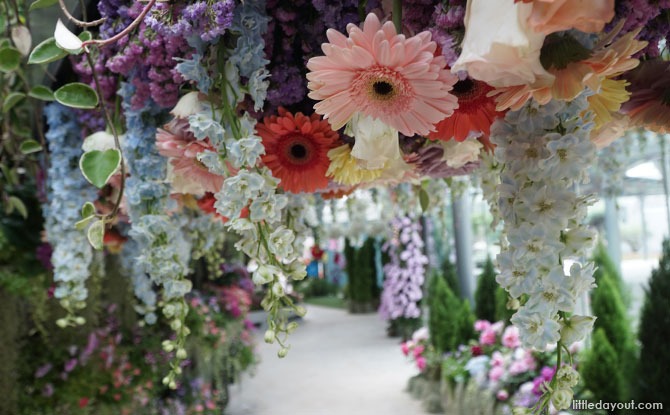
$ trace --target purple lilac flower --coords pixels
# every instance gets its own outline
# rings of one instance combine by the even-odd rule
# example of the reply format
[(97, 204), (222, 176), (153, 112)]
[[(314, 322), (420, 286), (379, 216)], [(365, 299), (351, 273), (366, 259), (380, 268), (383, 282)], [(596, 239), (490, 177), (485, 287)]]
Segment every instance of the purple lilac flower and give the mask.
[(390, 255), (390, 262), (384, 266), (385, 278), (379, 311), (380, 315), (384, 318), (390, 320), (401, 318), (418, 318), (422, 314), (418, 303), (423, 296), (422, 288), (425, 277), (425, 266), (429, 261), (422, 251), (424, 244), (420, 235), (421, 224), (407, 217), (397, 217), (390, 223), (397, 232), (397, 237), (386, 242), (382, 248)]
[(542, 385), (546, 382), (550, 382), (554, 375), (556, 371), (556, 367), (550, 367), (546, 366), (542, 368), (540, 375), (533, 380), (533, 387), (532, 391), (534, 395), (538, 397), (543, 394), (543, 387)]
[(53, 366), (50, 362), (46, 364), (41, 366), (36, 370), (34, 377), (38, 379), (43, 377), (51, 370)]

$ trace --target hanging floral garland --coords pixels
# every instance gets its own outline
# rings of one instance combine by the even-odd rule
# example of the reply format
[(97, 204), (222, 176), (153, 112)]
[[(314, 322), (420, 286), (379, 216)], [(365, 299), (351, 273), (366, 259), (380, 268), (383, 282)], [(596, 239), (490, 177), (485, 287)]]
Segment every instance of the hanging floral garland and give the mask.
[[(642, 126), (664, 133), (669, 123), (667, 60), (660, 46), (667, 43), (667, 2), (619, 2), (598, 0), (586, 6), (575, 1), (518, 0), (430, 2), (425, 0), (354, 2), (299, 1), (290, 4), (274, 1), (198, 1), (181, 4), (103, 0), (99, 5), (103, 19), (83, 27), (99, 25), (98, 38), (77, 37), (59, 21), (49, 49), (36, 47), (30, 59), (35, 63), (46, 63), (70, 52), (82, 83), (68, 84), (54, 94), (56, 101), (83, 110), (76, 115), (91, 135), (79, 163), (85, 178), (97, 187), (112, 186), (114, 196), (111, 209), (97, 209), (96, 194), (74, 179), (64, 160), (76, 154), (73, 118), (54, 106), (48, 110), (51, 190), (47, 232), (57, 251), (55, 259), (78, 257), (77, 267), (56, 263), (57, 295), (69, 313), (63, 325), (81, 323), (74, 313), (84, 306), (86, 271), (92, 253), (81, 235), (63, 229), (70, 221), (85, 229), (93, 248), (101, 248), (109, 227), (128, 216), (133, 285), (147, 324), (156, 321), (159, 307), (177, 335), (163, 344), (177, 356), (166, 382), (173, 387), (184, 353), (186, 294), (190, 289), (189, 260), (217, 244), (206, 232), (208, 222), (238, 235), (237, 248), (254, 262), (253, 282), (269, 287), (263, 305), (270, 317), (266, 340), (280, 343), (279, 356), (287, 355), (286, 335), (296, 327), (282, 318), (286, 307), (301, 315), (305, 312), (286, 296), (287, 283), (305, 277), (305, 267), (299, 260), (304, 232), (314, 223), (302, 200), (308, 193), (338, 198), (361, 188), (423, 182), (424, 200), (429, 179), (465, 175), (480, 167), (485, 196), (497, 221), (504, 223), (504, 248), (498, 260), (501, 282), (519, 310), (515, 317), (523, 344), (541, 349), (557, 342), (559, 360), (568, 346), (588, 333), (594, 317), (574, 315), (576, 299), (592, 286), (592, 265), (578, 263), (563, 271), (563, 260), (584, 257), (593, 236), (582, 223), (592, 196), (578, 194), (588, 165), (593, 164), (595, 147), (608, 145), (628, 126)], [(548, 384), (536, 412), (565, 407), (577, 375), (565, 364)], [(397, 202), (412, 192), (401, 186)], [(83, 205), (81, 219), (73, 215)]]
[(421, 234), (421, 224), (407, 216), (396, 218), (390, 222), (393, 229), (393, 236), (382, 246), (382, 250), (389, 255), (390, 262), (384, 266), (384, 282), (379, 313), (386, 320), (408, 319), (418, 322), (421, 315), (420, 301), (423, 297), (423, 285), (425, 281), (425, 270), (428, 259), (423, 252), (424, 244)]

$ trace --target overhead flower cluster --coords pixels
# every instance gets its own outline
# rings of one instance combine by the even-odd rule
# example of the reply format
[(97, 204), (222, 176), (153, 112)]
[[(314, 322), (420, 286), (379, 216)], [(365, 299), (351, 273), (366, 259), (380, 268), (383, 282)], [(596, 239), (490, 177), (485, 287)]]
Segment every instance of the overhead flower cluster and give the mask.
[[(519, 329), (520, 339), (524, 346), (544, 350), (550, 345), (558, 343), (559, 350), (585, 338), (592, 328), (595, 317), (575, 314), (577, 300), (587, 293), (594, 284), (592, 263), (573, 262), (568, 272), (564, 269), (567, 258), (579, 261), (595, 240), (595, 234), (584, 225), (587, 207), (595, 201), (594, 195), (580, 195), (575, 188), (585, 181), (587, 168), (595, 161), (595, 147), (587, 136), (593, 124), (579, 117), (587, 105), (586, 96), (567, 103), (554, 100), (543, 106), (531, 101), (517, 111), (508, 112), (504, 121), (497, 121), (492, 128), (492, 142), (496, 145), (495, 158), (500, 174), (500, 183), (494, 192), (507, 243), (497, 258), (500, 271), (497, 280), (507, 291), (518, 309), (511, 320)], [(559, 392), (548, 390), (541, 406), (546, 404)]]

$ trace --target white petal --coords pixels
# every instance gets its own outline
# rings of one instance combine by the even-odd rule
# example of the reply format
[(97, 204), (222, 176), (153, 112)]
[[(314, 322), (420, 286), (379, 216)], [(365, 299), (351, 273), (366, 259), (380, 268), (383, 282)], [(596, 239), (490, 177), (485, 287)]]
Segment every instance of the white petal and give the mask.
[(83, 42), (63, 24), (60, 18), (57, 22), (54, 34), (54, 36), (56, 43), (60, 48), (70, 52), (74, 52), (79, 51), (82, 47)]

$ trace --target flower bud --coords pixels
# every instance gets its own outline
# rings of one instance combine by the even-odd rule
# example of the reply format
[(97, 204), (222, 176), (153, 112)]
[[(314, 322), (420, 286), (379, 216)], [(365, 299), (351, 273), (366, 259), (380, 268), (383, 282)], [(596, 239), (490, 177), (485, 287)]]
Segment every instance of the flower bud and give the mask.
[(183, 360), (187, 358), (187, 353), (185, 349), (183, 348), (179, 348), (176, 353), (176, 357), (181, 360)]
[(269, 344), (271, 344), (274, 342), (275, 338), (275, 332), (272, 330), (266, 330), (265, 334), (264, 335), (264, 341)]
[(306, 310), (305, 308), (301, 306), (297, 306), (295, 309), (295, 312), (298, 316), (303, 317), (306, 315)]
[(554, 406), (557, 410), (564, 410), (570, 408), (572, 401), (573, 397), (573, 393), (572, 389), (566, 388), (560, 388), (555, 390), (554, 390), (551, 396), (551, 401)]
[(175, 319), (170, 322), (170, 326), (173, 331), (177, 331), (181, 328), (182, 324), (181, 320), (177, 319)]
[(579, 381), (580, 377), (578, 372), (574, 368), (570, 366), (564, 365), (557, 371), (556, 375), (557, 384), (559, 388), (571, 388), (577, 385)]
[(162, 343), (162, 347), (164, 351), (168, 352), (168, 353), (174, 350), (174, 345), (172, 341), (168, 340), (164, 340)]
[(166, 386), (170, 384), (171, 380), (169, 376), (165, 376), (162, 380), (163, 385), (167, 385)]
[(281, 284), (282, 283), (277, 282), (272, 285), (272, 290), (274, 294), (278, 297), (283, 297), (285, 293), (284, 294), (284, 289)]
[(283, 358), (287, 356), (288, 352), (288, 348), (282, 347), (278, 352), (278, 356), (279, 358)]
[(291, 322), (287, 325), (286, 330), (289, 333), (291, 333), (296, 330), (299, 326), (297, 322)]
[(177, 388), (176, 382), (173, 380), (174, 381), (170, 381), (168, 385), (169, 389), (176, 390)]
[(85, 324), (86, 321), (84, 317), (79, 316), (74, 319), (75, 324), (80, 326)]
[(61, 328), (64, 328), (68, 326), (68, 322), (67, 319), (63, 318), (61, 318), (56, 320), (56, 325)]

